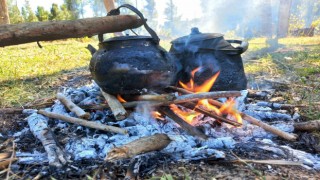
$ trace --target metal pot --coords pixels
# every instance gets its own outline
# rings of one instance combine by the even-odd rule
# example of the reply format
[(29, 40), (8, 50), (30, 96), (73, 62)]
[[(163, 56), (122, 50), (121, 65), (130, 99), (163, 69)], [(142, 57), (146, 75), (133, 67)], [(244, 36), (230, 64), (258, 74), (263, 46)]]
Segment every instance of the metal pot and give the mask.
[(90, 70), (94, 80), (104, 91), (113, 94), (140, 94), (150, 90), (158, 92), (173, 83), (176, 76), (177, 70), (173, 57), (161, 47), (159, 45), (160, 40), (155, 32), (148, 26), (142, 14), (137, 9), (130, 5), (124, 4), (107, 14), (110, 15), (116, 15), (120, 14), (119, 8), (126, 7), (136, 13), (139, 17), (145, 21), (144, 26), (151, 36), (124, 36), (111, 38), (103, 41), (102, 35), (98, 36), (100, 41), (99, 46), (99, 50), (95, 52), (92, 51), (93, 55), (90, 64)]
[[(196, 84), (200, 85), (220, 70), (220, 75), (211, 89), (211, 91), (216, 90), (241, 90), (246, 89), (247, 81), (244, 70), (241, 56), (240, 55), (248, 49), (248, 43), (243, 41), (235, 40), (225, 40), (222, 34), (214, 33), (201, 33), (197, 28), (193, 28), (190, 35), (179, 38), (171, 42), (172, 44), (170, 51), (176, 58), (182, 66), (182, 70), (178, 74), (177, 79), (185, 83), (189, 81), (191, 76), (191, 71), (196, 68), (201, 67), (199, 71), (195, 74), (194, 81)], [(231, 43), (241, 44), (237, 47), (232, 46)]]

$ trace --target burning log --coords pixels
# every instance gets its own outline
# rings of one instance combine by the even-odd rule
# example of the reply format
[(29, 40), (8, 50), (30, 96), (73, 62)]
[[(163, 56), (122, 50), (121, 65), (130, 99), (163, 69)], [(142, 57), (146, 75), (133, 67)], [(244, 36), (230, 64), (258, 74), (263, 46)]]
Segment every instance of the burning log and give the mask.
[(86, 112), (75, 104), (69, 99), (61, 93), (58, 93), (57, 95), (57, 99), (63, 104), (72, 112), (73, 112), (79, 117), (84, 119), (88, 119), (90, 118), (90, 114)]
[(101, 89), (102, 94), (106, 100), (110, 108), (113, 113), (116, 120), (122, 120), (126, 118), (127, 117), (127, 113), (126, 111), (120, 102), (119, 102), (117, 98), (112, 95), (109, 94), (105, 92)]
[(320, 120), (315, 120), (311, 121), (303, 122), (299, 123), (295, 123), (294, 126), (295, 130), (304, 131), (309, 131), (320, 130)]
[(160, 112), (166, 115), (174, 121), (181, 126), (182, 130), (183, 129), (191, 135), (195, 136), (203, 140), (205, 140), (209, 138), (202, 132), (197, 128), (191, 125), (186, 122), (172, 111), (169, 107), (160, 107)]
[(48, 126), (47, 122), (47, 118), (39, 114), (34, 114), (30, 115), (27, 119), (30, 129), (30, 130), (35, 137), (40, 140), (46, 151), (50, 166), (59, 167), (61, 167), (67, 163), (67, 161), (64, 153), (57, 144), (56, 139), (55, 141), (54, 135)]
[(226, 123), (230, 124), (234, 126), (238, 126), (237, 127), (242, 125), (242, 124), (237, 122), (223, 117), (218, 115), (203, 108), (199, 107), (197, 107), (197, 104), (191, 102), (189, 103), (185, 103), (181, 105), (189, 109), (192, 109), (205, 115), (213, 118)]
[[(241, 112), (239, 112), (242, 118), (248, 122), (255, 125), (260, 127), (267, 131), (268, 131), (274, 134), (287, 140), (294, 141), (297, 139), (297, 136), (293, 134), (287, 133), (278, 129), (263, 122), (253, 117)], [(171, 86), (168, 88), (173, 89), (181, 93), (189, 94), (193, 92), (191, 92), (177, 87), (173, 87)], [(211, 99), (209, 99), (209, 103), (218, 107), (221, 107), (223, 104), (221, 102)]]
[(165, 134), (155, 134), (155, 135), (143, 137), (120, 147), (117, 147), (110, 150), (107, 155), (105, 159), (105, 161), (119, 160), (122, 159), (131, 158), (137, 155), (153, 151), (160, 150), (164, 149), (171, 141), (171, 139)]
[(48, 41), (69, 38), (77, 38), (87, 36), (91, 36), (99, 34), (114, 32), (120, 32), (125, 30), (139, 27), (143, 24), (143, 20), (139, 19), (137, 16), (127, 15), (120, 15), (116, 16), (98, 17), (75, 20), (56, 21), (24, 23), (11, 25), (4, 25), (0, 26), (0, 47), (1, 47), (39, 41)]
[(76, 124), (87, 127), (99, 130), (110, 132), (123, 134), (127, 134), (127, 130), (112, 126), (108, 126), (103, 124), (98, 123), (85, 120), (77, 118), (66, 116), (60, 114), (44, 111), (46, 110), (38, 110), (38, 114), (41, 114), (47, 117), (57, 119), (70, 123)]

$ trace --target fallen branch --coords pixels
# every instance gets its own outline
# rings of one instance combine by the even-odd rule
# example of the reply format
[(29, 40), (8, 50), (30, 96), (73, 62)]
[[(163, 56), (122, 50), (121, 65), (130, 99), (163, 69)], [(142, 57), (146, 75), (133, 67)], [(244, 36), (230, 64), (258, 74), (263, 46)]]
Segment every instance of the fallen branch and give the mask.
[(312, 120), (314, 121), (310, 121), (297, 123), (294, 124), (294, 128), (295, 130), (304, 131), (309, 131), (320, 130), (320, 120)]
[[(267, 131), (268, 131), (274, 134), (287, 140), (294, 141), (297, 139), (297, 136), (293, 134), (288, 133), (280, 130), (261, 121), (253, 117), (248, 115), (241, 112), (238, 112), (242, 117), (245, 120), (250, 123), (260, 127)], [(221, 107), (223, 104), (221, 102), (211, 99), (209, 99), (209, 103), (218, 107)], [(171, 87), (171, 86), (168, 88), (173, 89), (181, 93), (193, 93), (191, 92), (181, 88), (175, 87)]]
[(161, 150), (165, 148), (171, 141), (171, 139), (165, 134), (155, 134), (155, 135), (143, 137), (120, 147), (117, 147), (110, 150), (107, 155), (105, 159), (105, 161), (118, 160), (122, 159), (131, 158), (137, 155), (153, 151)]
[(60, 114), (44, 111), (46, 110), (38, 110), (38, 114), (41, 114), (47, 117), (57, 119), (70, 123), (76, 124), (87, 127), (99, 130), (110, 132), (123, 134), (127, 134), (127, 130), (112, 126), (108, 126), (103, 124), (98, 123), (85, 120), (77, 118), (66, 116)]
[(237, 122), (223, 117), (218, 115), (213, 112), (207, 110), (201, 107), (198, 107), (196, 103), (190, 102), (188, 103), (180, 104), (183, 106), (189, 109), (193, 109), (193, 110), (201, 113), (207, 116), (211, 117), (215, 119), (238, 127), (242, 125), (242, 124)]
[(73, 112), (79, 117), (84, 119), (88, 119), (90, 118), (90, 114), (86, 112), (75, 104), (69, 99), (61, 93), (58, 93), (57, 95), (57, 99), (63, 104), (72, 112)]
[(127, 113), (123, 106), (122, 105), (117, 98), (112, 95), (109, 94), (105, 92), (101, 89), (102, 94), (107, 102), (110, 108), (113, 113), (116, 120), (122, 120), (126, 118), (127, 117)]
[(0, 47), (20, 44), (39, 41), (49, 41), (68, 38), (76, 38), (95, 35), (100, 34), (114, 32), (120, 32), (125, 30), (139, 27), (143, 24), (143, 20), (139, 19), (137, 16), (127, 15), (120, 15), (116, 16), (98, 17), (74, 20), (56, 21), (40, 22), (24, 23), (8, 25), (0, 25)]
[(54, 135), (48, 126), (47, 122), (47, 118), (39, 114), (33, 113), (35, 114), (30, 115), (27, 119), (30, 129), (30, 130), (35, 137), (40, 140), (44, 148), (47, 153), (47, 156), (49, 161), (49, 165), (52, 166), (60, 168), (61, 167), (67, 163), (66, 157), (62, 149), (58, 146), (56, 141), (55, 140)]
[(307, 107), (307, 105), (296, 105), (286, 104), (274, 103), (262, 101), (260, 102), (255, 103), (259, 106), (265, 107), (269, 107), (273, 109), (285, 109), (289, 110), (294, 108), (297, 107)]
[(174, 121), (181, 126), (182, 130), (183, 129), (189, 134), (193, 136), (195, 136), (203, 140), (209, 139), (208, 138), (208, 136), (207, 136), (197, 128), (189, 124), (182, 119), (172, 111), (169, 107), (165, 106), (161, 107), (160, 107), (159, 111), (163, 114), (167, 115), (170, 118)]

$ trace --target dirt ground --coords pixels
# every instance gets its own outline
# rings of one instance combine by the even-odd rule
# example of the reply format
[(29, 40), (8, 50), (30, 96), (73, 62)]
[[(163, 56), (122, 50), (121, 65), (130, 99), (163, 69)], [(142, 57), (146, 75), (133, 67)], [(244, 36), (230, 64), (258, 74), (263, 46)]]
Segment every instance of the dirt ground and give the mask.
[[(153, 179), (231, 179), (320, 179), (320, 172), (316, 172), (315, 170), (309, 170), (300, 166), (286, 166), (276, 165), (260, 164), (240, 162), (236, 163), (226, 162), (214, 160), (202, 160), (204, 161), (187, 162), (189, 163), (179, 162), (169, 162), (157, 164), (157, 166), (151, 173), (139, 178), (140, 179), (150, 178)], [(10, 137), (13, 133), (22, 129), (26, 126), (26, 122), (24, 120), (24, 115), (20, 114), (0, 114), (0, 134), (1, 132), (0, 145), (9, 135)], [(60, 78), (59, 83), (56, 84), (56, 89), (63, 86), (72, 87), (78, 87), (91, 82), (91, 78), (88, 69), (67, 74)], [(267, 159), (264, 155), (265, 152), (257, 151), (253, 148), (245, 151), (248, 153), (243, 152), (242, 148), (236, 148), (231, 151), (242, 159)], [(310, 152), (311, 151), (315, 151), (315, 147), (306, 146), (305, 142), (302, 138), (297, 142), (288, 142), (280, 140), (284, 144)], [(95, 170), (86, 172), (88, 176), (84, 175), (76, 177), (72, 176), (68, 177), (89, 179), (93, 176)], [(126, 171), (118, 171), (119, 174), (114, 174), (114, 178), (123, 179)], [(28, 143), (34, 143), (32, 146), (37, 144), (41, 146), (34, 138), (30, 137)], [(50, 173), (42, 177), (49, 180), (50, 177)], [(30, 175), (32, 170), (20, 174), (26, 173)], [(57, 180), (60, 176), (53, 175)], [(40, 169), (46, 168), (37, 166)], [(99, 166), (94, 166), (97, 170)], [(232, 154), (228, 153), (231, 158)], [(85, 166), (86, 162), (82, 165)]]

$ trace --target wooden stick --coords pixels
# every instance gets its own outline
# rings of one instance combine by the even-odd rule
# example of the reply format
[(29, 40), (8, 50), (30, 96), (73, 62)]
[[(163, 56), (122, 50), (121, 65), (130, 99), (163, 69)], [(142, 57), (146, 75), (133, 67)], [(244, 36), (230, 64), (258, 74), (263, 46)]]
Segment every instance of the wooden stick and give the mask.
[(101, 89), (100, 89), (110, 108), (113, 113), (116, 120), (122, 120), (126, 118), (127, 117), (127, 113), (123, 106), (122, 105), (118, 100), (117, 98), (112, 95), (109, 94), (105, 92)]
[(57, 93), (57, 96), (56, 96), (59, 101), (67, 107), (70, 111), (75, 113), (78, 117), (85, 119), (89, 119), (90, 118), (90, 114), (86, 112), (75, 104), (69, 99), (61, 93)]
[(295, 130), (304, 131), (309, 131), (320, 130), (320, 120), (312, 120), (314, 121), (309, 121), (305, 122), (295, 123), (294, 126)]
[(38, 110), (38, 113), (48, 117), (51, 118), (58, 119), (67, 122), (80, 125), (83, 126), (99, 130), (110, 132), (123, 134), (127, 134), (127, 130), (120, 128), (112, 126), (108, 126), (103, 124), (98, 123), (85, 120), (77, 118), (66, 116), (60, 114), (44, 111), (46, 110)]
[(112, 16), (100, 17), (89, 18), (74, 20), (56, 21), (40, 22), (35, 22), (15, 24), (9, 25), (0, 25), (0, 47), (20, 44), (39, 41), (48, 41), (60, 39), (71, 38), (77, 38), (87, 36), (91, 36), (99, 34), (114, 32), (120, 32), (125, 30), (139, 27), (143, 24), (143, 20), (142, 20), (136, 16), (130, 15), (120, 15), (116, 16)]
[(240, 91), (217, 91), (215, 92), (211, 92), (195, 93), (191, 93), (184, 95), (179, 96), (174, 100), (176, 104), (177, 103), (181, 101), (182, 102), (187, 102), (188, 100), (197, 99), (209, 99), (225, 97), (234, 97), (241, 96), (241, 95)]
[[(145, 99), (144, 101), (134, 101), (122, 103), (123, 108), (133, 108), (139, 105), (147, 103), (152, 106), (164, 106), (172, 104), (179, 104), (189, 102), (197, 101), (201, 99), (211, 98), (228, 97), (232, 97), (239, 96), (241, 92), (237, 91), (219, 91), (217, 92), (213, 92), (199, 93), (187, 95), (182, 95), (177, 97), (173, 100), (168, 100), (172, 98), (167, 95), (161, 96), (153, 95), (149, 95), (149, 96), (149, 101), (147, 101), (145, 97), (148, 97), (146, 96), (141, 96), (142, 98), (140, 99)], [(111, 108), (110, 105), (104, 104), (100, 104), (96, 105), (92, 105), (88, 106), (89, 105), (83, 106), (79, 106), (85, 109), (98, 109)], [(151, 101), (150, 99), (152, 99), (155, 101)], [(165, 101), (163, 100), (168, 99)]]
[(266, 107), (269, 107), (273, 109), (285, 109), (289, 110), (294, 108), (297, 107), (307, 107), (307, 105), (298, 105), (284, 104), (269, 102), (264, 101), (261, 101), (256, 103), (258, 106)]
[(171, 139), (165, 134), (155, 134), (155, 135), (143, 137), (120, 147), (117, 147), (110, 150), (107, 155), (105, 159), (105, 161), (117, 160), (122, 159), (131, 158), (137, 155), (153, 151), (161, 150), (165, 148), (171, 141)]
[(165, 106), (164, 107), (160, 107), (160, 111), (161, 113), (166, 115), (174, 121), (181, 126), (182, 130), (183, 129), (189, 134), (193, 136), (195, 136), (203, 140), (209, 139), (208, 138), (208, 136), (207, 136), (197, 128), (189, 124), (182, 119), (172, 111), (169, 107)]
[[(238, 112), (242, 117), (245, 120), (250, 123), (260, 127), (267, 131), (268, 131), (274, 134), (287, 140), (294, 141), (298, 138), (297, 137), (295, 134), (291, 134), (280, 130), (261, 121), (253, 117), (241, 112)], [(209, 103), (218, 107), (221, 107), (223, 104), (221, 102), (211, 99), (209, 99)], [(172, 86), (168, 87), (182, 93), (192, 93), (192, 92), (176, 87), (170, 87)]]
[(232, 120), (222, 117), (218, 115), (213, 112), (207, 110), (201, 107), (197, 107), (197, 104), (192, 102), (187, 103), (181, 104), (183, 106), (187, 108), (192, 109), (205, 115), (221, 121), (232, 125), (237, 127), (242, 125), (242, 124)]
[(151, 95), (148, 94), (144, 95), (140, 95), (132, 98), (135, 100), (138, 101), (161, 101), (163, 102), (172, 101), (176, 99), (176, 95), (173, 93), (169, 93), (171, 94), (167, 94)]

